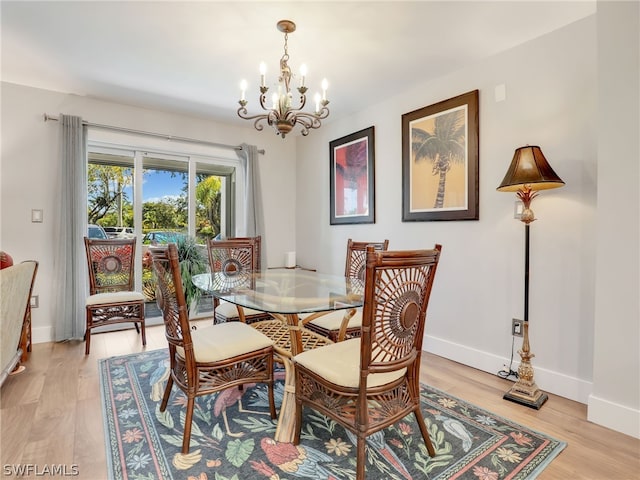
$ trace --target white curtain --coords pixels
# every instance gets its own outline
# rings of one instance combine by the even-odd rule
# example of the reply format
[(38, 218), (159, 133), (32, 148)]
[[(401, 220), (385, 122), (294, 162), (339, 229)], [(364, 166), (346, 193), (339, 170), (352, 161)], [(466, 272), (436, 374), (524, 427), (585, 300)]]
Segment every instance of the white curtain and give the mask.
[(259, 155), (257, 147), (253, 145), (242, 144), (241, 149), (237, 151), (238, 156), (241, 161), (243, 167), (245, 178), (245, 195), (244, 210), (245, 226), (244, 224), (245, 235), (249, 237), (262, 236), (262, 249), (266, 251), (266, 243), (267, 239), (264, 236), (264, 225), (261, 198), (262, 199), (260, 188), (258, 163)]
[(88, 276), (84, 240), (87, 230), (87, 130), (80, 117), (59, 114), (59, 141), (60, 147), (59, 156), (58, 201), (55, 209), (57, 213), (54, 241), (55, 241), (54, 274), (55, 287), (54, 312), (54, 337), (56, 341), (83, 338), (85, 328), (85, 302), (88, 291)]

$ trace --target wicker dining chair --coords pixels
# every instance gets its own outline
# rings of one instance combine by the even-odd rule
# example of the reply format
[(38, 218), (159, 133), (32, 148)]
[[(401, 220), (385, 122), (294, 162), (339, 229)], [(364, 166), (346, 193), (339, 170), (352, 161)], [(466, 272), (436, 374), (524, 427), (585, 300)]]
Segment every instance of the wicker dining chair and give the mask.
[(85, 354), (89, 355), (90, 349), (91, 331), (95, 328), (110, 325), (130, 322), (134, 323), (137, 332), (142, 334), (142, 345), (146, 346), (145, 319), (145, 296), (140, 292), (134, 291), (134, 273), (136, 238), (126, 239), (92, 239), (85, 237), (84, 241), (89, 274), (89, 296), (86, 301)]
[(174, 382), (187, 397), (187, 402), (181, 454), (188, 454), (195, 398), (250, 383), (267, 383), (271, 419), (276, 419), (274, 395), (273, 352), (273, 341), (253, 328), (241, 322), (229, 322), (192, 330), (189, 325), (186, 302), (183, 290), (177, 248), (175, 244), (150, 248), (152, 263), (159, 290), (157, 301), (163, 313), (166, 338), (168, 342), (171, 374), (168, 379), (160, 408), (161, 413), (165, 411)]
[[(207, 246), (210, 268), (212, 273), (224, 272), (233, 275), (241, 275), (245, 272), (259, 270), (260, 261), (261, 237), (245, 237), (231, 238), (224, 240), (218, 240), (208, 239)], [(214, 310), (214, 323), (221, 323), (240, 320), (238, 309), (234, 304), (214, 298), (213, 302)], [(270, 314), (256, 310), (245, 308), (243, 310), (246, 323), (252, 323), (258, 321), (272, 319)]]
[[(362, 308), (357, 309), (341, 310), (329, 312), (320, 312), (302, 316), (302, 322), (308, 329), (325, 336), (336, 342), (349, 338), (360, 336), (360, 330), (362, 323)], [(345, 266), (345, 276), (364, 282), (366, 261), (366, 247), (371, 244), (377, 251), (387, 251), (389, 242), (388, 238), (381, 242), (372, 242), (354, 241), (348, 238)]]
[(39, 262), (32, 260), (28, 260), (21, 263), (29, 262), (33, 262), (34, 266), (34, 270), (31, 279), (31, 283), (28, 296), (29, 300), (26, 307), (24, 317), (20, 343), (20, 347), (22, 351), (20, 362), (23, 363), (27, 361), (32, 350), (32, 321), (31, 300), (34, 286), (39, 265)]
[(357, 457), (356, 480), (365, 480), (365, 446), (367, 437), (395, 423), (413, 412), (430, 456), (436, 455), (420, 408), (420, 365), (426, 313), (442, 246), (436, 245), (434, 249), (406, 251), (375, 251), (373, 246), (367, 247), (367, 253), (362, 336), (301, 353), (293, 357), (295, 373), (296, 425), (294, 444), (299, 444), (303, 406), (309, 406), (339, 423), (357, 438), (356, 453)]
[(227, 240), (237, 241), (244, 240), (251, 241), (255, 242), (254, 250), (255, 262), (255, 270), (260, 270), (262, 267), (262, 256), (261, 258), (262, 250), (262, 236), (256, 236), (254, 237), (228, 237)]

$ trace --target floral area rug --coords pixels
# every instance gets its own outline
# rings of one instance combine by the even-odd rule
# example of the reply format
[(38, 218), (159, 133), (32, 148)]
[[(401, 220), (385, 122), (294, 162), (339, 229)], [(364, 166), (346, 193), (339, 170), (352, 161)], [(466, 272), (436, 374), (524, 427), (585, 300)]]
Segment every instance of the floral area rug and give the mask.
[[(159, 407), (169, 371), (167, 349), (100, 360), (100, 379), (109, 474), (111, 479), (124, 480), (184, 479), (189, 480), (291, 480), (301, 478), (320, 480), (355, 480), (355, 437), (336, 423), (308, 408), (304, 409), (301, 443), (297, 446), (273, 441), (277, 423), (269, 417), (266, 385), (246, 386), (244, 390), (233, 388), (216, 395), (197, 397), (189, 455), (180, 454), (185, 413), (186, 397), (175, 385), (166, 412), (160, 412)], [(504, 479), (534, 479), (566, 447), (565, 443), (507, 420), (439, 390), (423, 385), (421, 395), (423, 412), (436, 453), (434, 458), (429, 457), (413, 415), (368, 438), (366, 476), (368, 480), (455, 479), (493, 480)], [(275, 392), (277, 409), (282, 399), (283, 381), (279, 379)]]

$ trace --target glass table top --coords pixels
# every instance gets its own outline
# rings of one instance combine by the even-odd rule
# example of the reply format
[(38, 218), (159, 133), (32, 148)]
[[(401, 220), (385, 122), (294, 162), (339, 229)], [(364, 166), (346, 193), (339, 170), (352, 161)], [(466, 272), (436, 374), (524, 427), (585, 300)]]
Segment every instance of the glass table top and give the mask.
[(231, 275), (222, 272), (193, 275), (192, 280), (194, 285), (218, 298), (244, 307), (271, 313), (291, 314), (296, 313), (307, 313), (361, 307), (363, 303), (364, 285), (362, 281), (351, 278), (296, 269), (269, 269), (256, 272), (241, 272)]

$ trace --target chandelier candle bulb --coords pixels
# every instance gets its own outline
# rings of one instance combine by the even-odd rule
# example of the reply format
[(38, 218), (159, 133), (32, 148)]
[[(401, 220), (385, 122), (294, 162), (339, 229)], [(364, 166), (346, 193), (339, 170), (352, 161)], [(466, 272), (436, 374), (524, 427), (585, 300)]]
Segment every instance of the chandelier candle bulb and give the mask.
[(301, 81), (300, 86), (303, 87), (305, 86), (305, 78), (307, 74), (307, 68), (306, 64), (302, 64), (300, 68)]
[(246, 100), (245, 96), (247, 87), (247, 82), (246, 80), (242, 80), (240, 84), (241, 92), (241, 100), (244, 101)]
[(328, 82), (326, 78), (322, 80), (322, 92), (323, 90), (322, 96), (322, 100), (325, 101), (326, 101), (326, 94), (328, 87)]
[(265, 62), (261, 62), (260, 65), (259, 69), (261, 78), (261, 87), (265, 87), (266, 66)]

